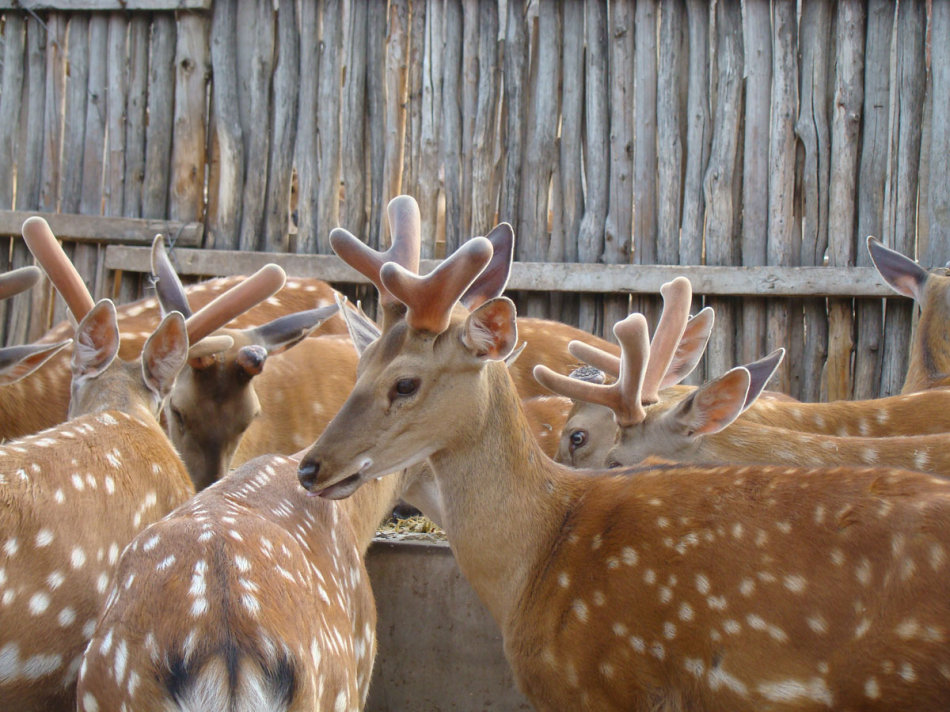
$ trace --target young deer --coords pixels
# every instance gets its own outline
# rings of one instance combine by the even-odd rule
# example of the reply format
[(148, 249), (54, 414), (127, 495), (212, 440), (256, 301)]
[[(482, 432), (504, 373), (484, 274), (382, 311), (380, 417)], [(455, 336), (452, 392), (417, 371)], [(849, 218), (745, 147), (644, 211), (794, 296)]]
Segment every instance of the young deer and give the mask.
[[(509, 373), (501, 361), (517, 341), (514, 305), (505, 298), (490, 299), (471, 312), (457, 304), (459, 294), (490, 258), (491, 244), (477, 238), (465, 244), (436, 271), (421, 279), (392, 264), (381, 268), (383, 285), (407, 305), (407, 314), (364, 353), (351, 397), (298, 466), (300, 482), (314, 494), (337, 496), (390, 471), (428, 459), (443, 496), (443, 522), (459, 564), (501, 628), (507, 657), (521, 687), (538, 710), (836, 709), (945, 709), (950, 703), (950, 606), (946, 582), (950, 569), (950, 483), (922, 474), (889, 469), (702, 466), (659, 464), (635, 469), (577, 473), (545, 458), (530, 433)], [(631, 323), (647, 344), (643, 318)], [(638, 363), (623, 366), (636, 374)]]
[[(24, 436), (63, 422), (68, 414), (71, 348), (67, 347), (52, 356), (44, 368), (12, 385), (4, 383), (0, 393), (0, 440)], [(256, 305), (244, 314), (236, 317), (228, 326), (241, 328), (266, 322), (285, 314), (333, 304), (336, 292), (322, 280), (291, 278), (279, 293)], [(158, 301), (154, 296), (117, 307), (117, 319), (122, 338), (118, 357), (130, 361), (139, 355), (145, 340), (156, 328), (161, 318)], [(197, 311), (220, 295), (244, 282), (247, 276), (235, 276), (209, 280), (186, 288), (191, 307)], [(73, 336), (72, 324), (64, 322), (55, 326), (40, 342), (60, 342)], [(24, 224), (24, 232), (50, 233), (48, 224), (37, 217)], [(345, 334), (345, 327), (339, 318), (331, 318), (321, 327), (324, 333)]]
[(921, 310), (912, 343), (907, 374), (901, 393), (911, 393), (950, 385), (950, 331), (947, 327), (950, 319), (950, 270), (943, 268), (927, 271), (911, 259), (885, 246), (870, 235), (867, 239), (867, 246), (872, 260), (881, 276), (895, 291), (916, 301)]
[[(188, 354), (190, 337), (196, 342), (246, 308), (248, 297), (265, 298), (279, 287), (283, 273), (270, 268), (186, 321), (177, 312), (166, 317), (145, 344), (140, 359), (126, 363), (117, 358), (119, 338), (114, 306), (107, 299), (89, 309), (92, 299), (56, 242), (30, 241), (30, 245), (79, 320), (71, 362), (73, 375), (70, 421), (0, 447), (0, 543), (0, 696), (5, 708), (21, 710), (73, 709), (78, 660), (91, 634), (120, 550), (142, 529), (193, 495), (193, 487), (181, 462), (157, 421), (158, 412)], [(220, 343), (193, 346), (192, 354), (203, 348), (222, 348)]]

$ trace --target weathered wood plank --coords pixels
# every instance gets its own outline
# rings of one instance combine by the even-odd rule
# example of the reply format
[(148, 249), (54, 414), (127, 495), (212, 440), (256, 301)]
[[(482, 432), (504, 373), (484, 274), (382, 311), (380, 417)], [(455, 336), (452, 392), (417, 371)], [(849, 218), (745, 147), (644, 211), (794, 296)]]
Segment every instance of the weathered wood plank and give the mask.
[[(828, 201), (830, 166), (830, 128), (828, 115), (829, 79), (829, 56), (831, 47), (832, 3), (828, 0), (814, 0), (803, 6), (800, 22), (801, 74), (799, 110), (794, 130), (804, 150), (800, 173), (803, 211), (802, 222), (802, 237), (799, 265), (821, 265), (828, 245)], [(822, 372), (827, 358), (827, 318), (824, 304), (813, 300), (804, 303), (804, 341), (799, 398), (808, 401), (818, 401), (821, 395)]]
[[(610, 118), (608, 207), (605, 221), (603, 261), (609, 264), (629, 263), (633, 247), (633, 172), (634, 128), (633, 124), (635, 11), (630, 0), (622, 0), (609, 5), (608, 61), (609, 113)], [(612, 297), (604, 300), (603, 330), (606, 335), (612, 336), (611, 328), (617, 322), (626, 317), (631, 308), (629, 299)]]
[(503, 137), (505, 158), (504, 173), (499, 212), (502, 217), (518, 215), (518, 208), (521, 191), (524, 133), (524, 117), (527, 99), (525, 90), (528, 68), (528, 46), (525, 17), (526, 9), (524, 0), (508, 0), (503, 56), (503, 67), (504, 103), (506, 107), (506, 124)]
[[(215, 3), (212, 19), (210, 55), (214, 80), (212, 84), (211, 144), (208, 218), (209, 246), (221, 249), (234, 249), (238, 247), (242, 207), (240, 199), (244, 180), (244, 140), (239, 111), (237, 52), (237, 16), (235, 3)], [(301, 102), (305, 93), (305, 87), (301, 87)]]
[(138, 217), (142, 215), (143, 191), (145, 168), (146, 128), (148, 121), (146, 110), (148, 71), (149, 39), (150, 25), (148, 16), (138, 13), (132, 15), (129, 20), (128, 35), (129, 72), (126, 113), (125, 172), (123, 189), (124, 193), (122, 214), (129, 217)]
[[(368, 238), (371, 246), (385, 249), (388, 245), (388, 221), (384, 219), (385, 207), (392, 196), (384, 196), (381, 178), (385, 157), (384, 117), (385, 108), (385, 58), (384, 45), (377, 39), (386, 35), (387, 8), (385, 3), (368, 3), (367, 32), (367, 115), (369, 155), (368, 167), (371, 178), (370, 209), (368, 219)], [(422, 236), (423, 246), (430, 237), (423, 232)]]
[(634, 129), (633, 162), (633, 228), (635, 245), (633, 259), (638, 264), (652, 264), (657, 262), (657, 159), (657, 25), (659, 12), (656, 0), (637, 0), (635, 14), (635, 44), (633, 86)]
[(659, 16), (659, 58), (657, 63), (658, 81), (656, 115), (657, 143), (663, 150), (655, 151), (657, 162), (657, 241), (655, 261), (664, 264), (675, 264), (679, 262), (679, 228), (681, 223), (684, 162), (684, 119), (688, 57), (684, 31), (686, 13), (684, 0), (671, 0), (660, 5)]
[[(0, 165), (13, 166), (17, 164), (17, 138), (22, 100), (22, 94), (25, 71), (25, 23), (20, 13), (11, 13), (5, 18), (3, 38), (3, 57), (2, 78), (0, 78)], [(13, 207), (14, 199), (14, 172), (10, 170), (0, 171), (0, 208), (9, 209)]]
[[(923, 265), (932, 266), (945, 264), (950, 257), (950, 192), (947, 188), (950, 183), (950, 41), (930, 42), (931, 63), (930, 113), (931, 119), (930, 146), (923, 151), (929, 156), (930, 164), (926, 212), (930, 238), (923, 250), (919, 249), (918, 257)], [(950, 3), (939, 2), (932, 5), (930, 33), (932, 37), (950, 38)]]
[(442, 53), (438, 50), (442, 41), (442, 13), (443, 5), (440, 0), (426, 0), (426, 27), (424, 41), (424, 56), (421, 119), (421, 152), (418, 199), (421, 215), (422, 257), (434, 257), (435, 236), (438, 230), (440, 182), (439, 171), (441, 163), (442, 77)]
[(444, 12), (443, 57), (442, 158), (445, 205), (445, 254), (453, 253), (465, 239), (461, 234), (462, 195), (461, 191), (462, 109), (461, 103), (462, 85), (462, 44), (464, 37), (463, 18), (461, 0), (445, 0)]
[(277, 15), (277, 53), (272, 85), (273, 99), (271, 110), (271, 138), (264, 220), (263, 247), (266, 251), (286, 250), (289, 227), (291, 183), (298, 114), (298, 97), (300, 74), (300, 53), (296, 19), (296, 4), (294, 0), (280, 0)]
[(148, 77), (148, 123), (146, 129), (146, 151), (142, 203), (142, 217), (157, 218), (166, 216), (169, 190), (167, 180), (170, 170), (174, 103), (175, 69), (174, 63), (177, 27), (173, 16), (161, 14), (153, 16)]
[[(888, 0), (870, 0), (867, 5), (864, 83), (864, 100), (862, 114), (862, 140), (859, 165), (857, 203), (857, 237), (860, 241), (870, 234), (881, 238), (883, 231), (883, 201), (886, 172), (889, 105), (890, 58), (893, 35), (895, 6)], [(880, 392), (880, 381), (883, 352), (882, 338), (883, 318), (882, 303), (876, 301), (855, 304), (858, 322), (857, 341), (854, 359), (854, 399), (876, 398)], [(859, 243), (857, 251), (857, 265), (870, 265), (870, 259), (866, 249)]]
[[(791, 265), (798, 262), (800, 233), (797, 228), (794, 203), (795, 187), (795, 151), (794, 118), (796, 113), (798, 76), (797, 63), (797, 14), (795, 0), (777, 0), (773, 3), (772, 24), (772, 77), (769, 174), (768, 260), (771, 265)], [(768, 305), (767, 346), (769, 350), (783, 346), (789, 351), (772, 386), (797, 397), (789, 364), (799, 362), (801, 343), (798, 332), (792, 333), (789, 321), (793, 310), (800, 311), (802, 305), (774, 302)]]
[[(927, 4), (924, 0), (907, 0), (899, 4), (892, 71), (889, 131), (890, 143), (887, 177), (885, 183), (883, 238), (885, 243), (903, 254), (915, 254), (916, 240), (917, 206), (921, 132), (926, 73), (925, 45)], [(909, 341), (912, 323), (912, 306), (906, 303), (885, 311), (884, 342), (880, 395), (892, 395), (900, 392), (907, 371), (908, 351), (904, 346)]]
[[(365, 139), (366, 133), (365, 114), (367, 19), (367, 5), (361, 2), (349, 2), (342, 51), (343, 63), (342, 116), (346, 117), (347, 130), (342, 132), (340, 137), (342, 202), (340, 210), (340, 224), (360, 237), (365, 237), (369, 200), (368, 187), (370, 183), (365, 175)], [(423, 40), (414, 36), (413, 42)], [(413, 12), (418, 8), (414, 4)], [(416, 194), (421, 201), (421, 194)]]
[(459, 200), (459, 234), (463, 242), (472, 236), (472, 218), (473, 160), (475, 125), (478, 104), (479, 74), (478, 66), (480, 46), (479, 0), (462, 0), (462, 28), (461, 67), (460, 136), (461, 140), (459, 174), (460, 181)]
[[(738, 156), (742, 66), (741, 20), (739, 3), (732, 0), (726, 0), (717, 5), (715, 51), (718, 61), (716, 81), (716, 102), (713, 112), (714, 124), (709, 163), (704, 180), (705, 201), (707, 208), (706, 251), (706, 265), (721, 265), (734, 264), (738, 256), (738, 213), (740, 208), (737, 178), (739, 169)], [(736, 364), (735, 341), (735, 304), (730, 300), (712, 300), (709, 305), (716, 311), (716, 326), (711, 335), (706, 351), (707, 377), (717, 377)]]
[(211, 8), (213, 0), (0, 0), (0, 10), (10, 10), (25, 9), (34, 11), (55, 10), (68, 12), (81, 11), (160, 11), (183, 10), (207, 10)]
[(178, 245), (191, 247), (200, 245), (203, 226), (199, 223), (185, 223), (180, 221), (97, 216), (17, 210), (0, 210), (0, 235), (19, 235), (22, 224), (28, 217), (38, 215), (47, 220), (53, 232), (58, 238), (72, 242), (128, 243), (150, 245), (155, 235), (161, 233), (174, 237)]
[[(248, 4), (253, 6), (253, 24), (244, 24), (239, 14), (238, 29), (238, 48), (249, 69), (238, 88), (245, 142), (245, 177), (242, 201), (243, 207), (238, 247), (245, 250), (259, 249), (263, 230), (267, 180), (267, 171), (261, 168), (266, 166), (269, 153), (270, 132), (258, 130), (262, 126), (270, 126), (271, 80), (273, 71), (275, 47), (275, 20), (272, 0), (252, 0), (244, 4), (244, 13), (251, 14)], [(239, 67), (243, 72), (242, 59), (239, 56)]]
[(64, 212), (74, 213), (79, 211), (82, 191), (83, 152), (89, 71), (88, 16), (80, 12), (70, 17), (68, 31), (68, 54), (69, 72), (67, 78), (67, 83), (64, 114), (66, 118), (63, 141), (62, 158), (63, 165), (60, 209)]
[(500, 75), (498, 61), (498, 37), (499, 27), (498, 4), (493, 0), (479, 0), (478, 9), (479, 42), (477, 59), (478, 75), (477, 100), (473, 132), (471, 189), (471, 208), (470, 229), (473, 235), (485, 235), (497, 222), (497, 203), (499, 191), (497, 176), (499, 162), (498, 145), (500, 138), (495, 135), (498, 107), (498, 87)]
[(385, 118), (385, 149), (382, 178), (383, 195), (390, 198), (403, 193), (402, 177), (405, 153), (407, 118), (408, 88), (409, 21), (409, 0), (393, 0), (389, 5), (386, 48), (386, 85), (384, 114)]
[(175, 55), (176, 73), (175, 101), (169, 200), (169, 216), (183, 221), (202, 220), (204, 213), (204, 182), (206, 133), (205, 106), (210, 67), (209, 33), (210, 19), (207, 15), (188, 12), (176, 15), (178, 29)]
[[(763, 265), (767, 263), (767, 240), (763, 239), (768, 231), (769, 122), (770, 118), (772, 49), (770, 28), (771, 14), (768, 0), (747, 0), (743, 15), (744, 31), (743, 35), (744, 51), (745, 97), (742, 178), (742, 229), (740, 240), (743, 265)], [(766, 353), (766, 303), (760, 300), (747, 300), (740, 306), (741, 336), (736, 345), (738, 361), (746, 364)]]
[[(688, 277), (697, 295), (739, 296), (756, 295), (772, 298), (796, 296), (834, 296), (893, 297), (894, 292), (879, 276), (873, 267), (733, 267), (654, 265), (619, 265), (572, 263), (536, 263), (514, 262), (508, 286), (509, 290), (580, 292), (591, 294), (656, 294), (662, 284), (680, 275)], [(176, 254), (182, 275), (218, 275), (249, 274), (268, 262), (276, 262), (294, 276), (317, 276), (332, 282), (367, 283), (334, 255), (312, 255), (192, 249), (179, 249)], [(148, 270), (149, 248), (108, 244), (106, 262), (109, 269)], [(421, 261), (420, 273), (429, 272), (440, 261), (425, 259)]]
[(314, 248), (324, 253), (330, 251), (328, 239), (330, 230), (338, 224), (340, 213), (339, 190), (341, 175), (341, 77), (342, 35), (341, 26), (343, 11), (341, 0), (330, 0), (324, 4), (322, 36), (319, 53), (320, 78), (318, 84), (317, 131), (318, 171), (316, 224), (311, 228), (317, 232), (313, 237)]
[(99, 215), (102, 211), (102, 192), (104, 169), (103, 157), (105, 149), (105, 140), (107, 105), (107, 86), (108, 16), (103, 14), (96, 14), (90, 18), (88, 27), (89, 55), (87, 102), (85, 116), (84, 145), (84, 154), (82, 164), (82, 190), (79, 212), (91, 215)]
[[(860, 129), (863, 94), (863, 58), (865, 15), (863, 0), (844, 0), (838, 4), (836, 28), (835, 84), (832, 121), (829, 199), (829, 266), (855, 265), (855, 247), (856, 196)], [(828, 306), (829, 333), (828, 353), (821, 396), (825, 401), (850, 398), (852, 391), (853, 316), (851, 300), (830, 300)]]
[[(609, 152), (608, 67), (608, 19), (606, 6), (598, 0), (588, 0), (585, 4), (585, 36), (586, 46), (584, 114), (585, 128), (584, 140), (586, 192), (583, 215), (577, 237), (577, 259), (581, 262), (595, 262), (599, 260), (604, 248), (605, 227), (609, 192)], [(595, 297), (581, 296), (578, 306), (578, 326), (593, 333), (602, 333), (603, 325), (601, 305)]]

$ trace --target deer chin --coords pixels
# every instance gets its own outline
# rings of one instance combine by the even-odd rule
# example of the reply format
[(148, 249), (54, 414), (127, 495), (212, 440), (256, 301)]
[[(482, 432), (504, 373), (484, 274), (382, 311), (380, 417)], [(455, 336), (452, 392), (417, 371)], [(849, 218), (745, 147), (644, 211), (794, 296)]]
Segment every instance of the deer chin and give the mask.
[(309, 492), (309, 496), (318, 496), (327, 499), (337, 500), (346, 498), (350, 496), (363, 484), (371, 478), (366, 472), (373, 466), (373, 462), (370, 458), (366, 458), (361, 462), (359, 470), (355, 474), (348, 476), (341, 480), (317, 490), (313, 490)]

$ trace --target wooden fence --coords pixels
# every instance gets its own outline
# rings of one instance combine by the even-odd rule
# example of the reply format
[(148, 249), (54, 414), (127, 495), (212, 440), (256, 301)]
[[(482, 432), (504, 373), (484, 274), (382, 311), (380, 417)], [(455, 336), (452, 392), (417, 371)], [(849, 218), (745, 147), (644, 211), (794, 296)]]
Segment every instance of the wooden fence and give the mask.
[[(328, 230), (339, 223), (374, 245), (386, 244), (384, 206), (398, 192), (413, 194), (422, 206), (424, 257), (438, 257), (502, 219), (515, 225), (517, 247), (514, 286), (521, 313), (558, 318), (600, 333), (632, 309), (657, 317), (656, 287), (673, 273), (687, 273), (718, 318), (704, 368), (711, 376), (782, 345), (789, 350), (778, 387), (805, 399), (874, 396), (898, 391), (904, 376), (913, 314), (909, 300), (891, 297), (871, 268), (863, 242), (869, 233), (931, 267), (950, 257), (950, 3), (921, 0), (717, 0), (539, 0), (248, 0), (0, 1), (3, 20), (0, 102), (0, 234), (16, 235), (24, 212), (62, 213), (57, 229), (95, 292), (127, 299), (142, 293), (143, 246), (159, 228), (176, 240), (175, 257), (188, 275), (246, 271), (278, 252), (294, 272), (358, 282), (326, 256)], [(63, 310), (42, 295), (13, 300), (2, 321), (6, 343), (36, 336)], [(4, 268), (30, 261), (20, 240), (3, 238)]]

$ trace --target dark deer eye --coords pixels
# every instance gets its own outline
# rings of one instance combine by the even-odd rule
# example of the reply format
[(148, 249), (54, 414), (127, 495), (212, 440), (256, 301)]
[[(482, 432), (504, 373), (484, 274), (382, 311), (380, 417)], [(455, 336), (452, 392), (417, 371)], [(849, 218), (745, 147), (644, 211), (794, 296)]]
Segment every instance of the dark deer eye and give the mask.
[(393, 387), (390, 394), (391, 400), (396, 397), (404, 397), (412, 395), (417, 391), (420, 381), (416, 378), (405, 378), (397, 381)]
[(588, 435), (586, 431), (582, 430), (576, 430), (571, 432), (569, 436), (570, 450), (572, 452), (586, 444)]

